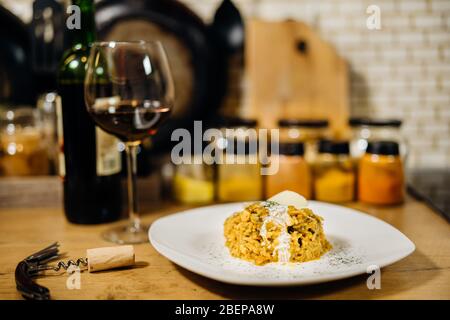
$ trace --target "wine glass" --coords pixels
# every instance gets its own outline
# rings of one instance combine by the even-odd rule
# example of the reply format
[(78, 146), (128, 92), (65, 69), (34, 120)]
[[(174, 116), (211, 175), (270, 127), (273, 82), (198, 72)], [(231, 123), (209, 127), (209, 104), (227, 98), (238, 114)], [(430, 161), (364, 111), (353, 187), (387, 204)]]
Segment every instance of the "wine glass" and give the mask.
[(99, 127), (123, 141), (126, 147), (128, 180), (128, 209), (130, 221), (128, 225), (109, 230), (103, 234), (105, 239), (116, 243), (142, 243), (148, 240), (147, 231), (148, 227), (141, 224), (138, 212), (136, 189), (136, 150), (144, 138), (153, 135), (164, 120), (169, 116), (174, 101), (174, 88), (171, 74), (164, 49), (160, 42), (146, 42), (142, 41), (130, 42), (94, 42), (91, 48), (85, 81), (85, 100), (88, 112)]

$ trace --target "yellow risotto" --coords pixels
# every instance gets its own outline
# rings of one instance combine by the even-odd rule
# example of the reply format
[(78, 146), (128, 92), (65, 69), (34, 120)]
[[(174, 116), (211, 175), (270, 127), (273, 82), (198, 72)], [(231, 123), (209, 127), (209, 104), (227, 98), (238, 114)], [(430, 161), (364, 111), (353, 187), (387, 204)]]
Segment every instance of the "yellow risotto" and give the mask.
[(282, 205), (273, 201), (264, 201), (251, 204), (242, 211), (235, 213), (224, 222), (224, 233), (226, 240), (226, 245), (229, 249), (232, 256), (239, 258), (261, 265), (272, 262), (304, 262), (320, 258), (325, 253), (332, 247), (325, 237), (322, 226), (322, 218), (315, 214), (308, 208), (297, 209), (293, 206)]

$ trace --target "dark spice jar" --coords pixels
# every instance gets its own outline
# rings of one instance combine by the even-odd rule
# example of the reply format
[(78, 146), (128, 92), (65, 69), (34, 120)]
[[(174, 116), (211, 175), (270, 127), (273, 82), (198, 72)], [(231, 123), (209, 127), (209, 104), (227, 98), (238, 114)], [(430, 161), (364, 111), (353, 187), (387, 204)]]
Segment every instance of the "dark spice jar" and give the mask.
[(404, 198), (404, 175), (402, 159), (400, 158), (399, 143), (392, 141), (376, 141), (369, 142), (365, 154), (360, 161), (359, 165), (358, 186), (358, 197), (360, 201), (374, 204), (387, 205), (397, 204), (402, 202)]

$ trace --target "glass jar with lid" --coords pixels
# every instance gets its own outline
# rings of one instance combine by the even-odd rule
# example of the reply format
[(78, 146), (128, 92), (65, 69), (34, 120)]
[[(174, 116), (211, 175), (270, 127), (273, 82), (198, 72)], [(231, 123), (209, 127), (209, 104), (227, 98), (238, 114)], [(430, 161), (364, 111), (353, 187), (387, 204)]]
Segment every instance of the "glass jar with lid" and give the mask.
[(328, 131), (329, 123), (327, 119), (280, 119), (278, 123), (280, 130), (280, 141), (288, 140), (295, 141), (293, 140), (299, 141), (304, 143), (305, 152), (304, 157), (309, 163), (313, 163), (317, 154), (318, 144), (319, 141), (328, 137), (329, 133)]
[(175, 166), (175, 172), (173, 178), (173, 186), (172, 186), (175, 199), (177, 201), (184, 204), (207, 204), (213, 202), (215, 193), (214, 184), (214, 171), (213, 166), (204, 163), (202, 154), (185, 155), (183, 158), (183, 163)]
[(358, 196), (359, 200), (365, 202), (373, 204), (388, 205), (398, 204), (402, 202), (404, 197), (404, 174), (402, 161), (400, 156), (399, 145), (396, 141), (372, 141), (368, 143), (366, 152), (360, 161), (358, 179)]
[(263, 195), (263, 185), (261, 171), (261, 167), (258, 155), (258, 137), (256, 129), (257, 121), (253, 119), (231, 118), (226, 118), (224, 124), (221, 129), (223, 137), (219, 143), (219, 147), (222, 151), (220, 154), (220, 159), (217, 165), (217, 200), (223, 202), (261, 200)]
[(407, 142), (400, 132), (402, 121), (397, 119), (384, 119), (362, 118), (353, 118), (349, 120), (349, 125), (351, 129), (351, 148), (350, 146), (351, 156), (355, 159), (359, 159), (364, 155), (369, 142), (372, 141), (390, 141), (398, 143), (401, 157), (405, 159), (407, 155)]
[(301, 142), (292, 142), (280, 141), (278, 150), (278, 154), (270, 154), (270, 164), (277, 160), (278, 164), (278, 171), (274, 174), (266, 176), (266, 199), (276, 194), (285, 190), (290, 190), (299, 193), (307, 199), (311, 199), (312, 195), (312, 183), (310, 167), (304, 158), (304, 144)]
[(38, 110), (31, 107), (26, 106), (13, 109), (0, 109), (0, 175), (9, 176), (20, 176), (47, 175), (49, 172), (49, 160), (47, 152), (45, 137), (42, 128), (41, 118)]
[(329, 202), (349, 202), (354, 199), (355, 187), (355, 173), (354, 166), (349, 153), (349, 145), (348, 141), (340, 141), (322, 140), (319, 144), (319, 150), (314, 167), (314, 195), (317, 200)]

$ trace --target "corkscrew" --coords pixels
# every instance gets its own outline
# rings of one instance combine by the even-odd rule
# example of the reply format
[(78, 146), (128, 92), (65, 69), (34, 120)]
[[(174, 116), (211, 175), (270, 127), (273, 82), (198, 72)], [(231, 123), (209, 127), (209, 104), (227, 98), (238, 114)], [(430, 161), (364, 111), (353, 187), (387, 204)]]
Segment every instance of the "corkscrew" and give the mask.
[(86, 268), (91, 272), (104, 270), (133, 265), (135, 260), (134, 247), (129, 245), (125, 246), (109, 247), (103, 248), (87, 249), (87, 258), (79, 258), (76, 260), (60, 261), (54, 265), (48, 264), (51, 262), (62, 257), (59, 251), (59, 243), (55, 242), (49, 246), (27, 257), (18, 264), (15, 271), (15, 278), (17, 290), (21, 293), (24, 298), (35, 300), (46, 300), (50, 299), (50, 293), (49, 289), (36, 283), (33, 279), (42, 272), (48, 270), (57, 272), (62, 269), (67, 270), (72, 266)]
[(38, 266), (37, 271), (53, 270), (53, 271), (57, 272), (61, 270), (62, 269), (67, 270), (72, 266), (78, 267), (82, 266), (86, 266), (88, 265), (87, 258), (80, 258), (75, 261), (73, 260), (69, 260), (66, 262), (62, 261), (58, 262), (56, 266), (52, 266), (46, 265)]

